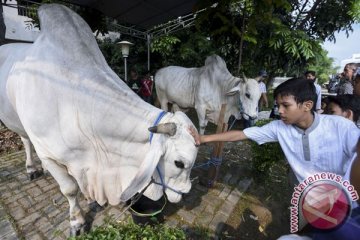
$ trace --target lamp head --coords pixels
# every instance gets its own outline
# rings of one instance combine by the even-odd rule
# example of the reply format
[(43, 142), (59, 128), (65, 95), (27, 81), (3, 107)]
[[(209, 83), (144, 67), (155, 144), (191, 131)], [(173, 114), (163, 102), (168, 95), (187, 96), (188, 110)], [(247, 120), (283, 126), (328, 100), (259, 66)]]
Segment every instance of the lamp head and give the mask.
[(123, 41), (116, 43), (120, 45), (123, 57), (125, 58), (129, 56), (129, 50), (131, 45), (133, 45), (133, 43), (126, 41)]

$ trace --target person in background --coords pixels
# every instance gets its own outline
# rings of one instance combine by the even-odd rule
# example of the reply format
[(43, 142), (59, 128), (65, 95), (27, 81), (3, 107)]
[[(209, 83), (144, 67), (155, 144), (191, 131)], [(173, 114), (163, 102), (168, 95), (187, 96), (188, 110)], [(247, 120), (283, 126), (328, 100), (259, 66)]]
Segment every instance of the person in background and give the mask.
[(128, 85), (134, 92), (140, 96), (140, 92), (141, 82), (137, 72), (135, 69), (131, 69), (130, 72), (130, 79), (128, 81)]
[(317, 99), (317, 101), (315, 105), (316, 112), (321, 113), (322, 113), (321, 98), (321, 87), (320, 85), (316, 83), (316, 72), (314, 71), (309, 70), (305, 72), (305, 78), (313, 83), (316, 89)]
[(360, 96), (355, 95), (351, 94), (344, 94), (346, 95), (331, 96), (327, 98), (328, 100), (327, 114), (334, 115), (342, 116), (354, 122), (359, 127), (358, 123), (360, 112)]
[(342, 80), (341, 78), (339, 85), (337, 92), (338, 95), (347, 94), (353, 94), (353, 89), (352, 81), (353, 81), (356, 74), (355, 73), (358, 66), (358, 64), (356, 63), (350, 63), (346, 64), (343, 71), (341, 75), (342, 76)]
[(353, 85), (353, 94), (359, 96), (360, 96), (360, 68), (359, 66), (356, 70), (354, 79), (352, 83)]
[(150, 71), (149, 70), (141, 81), (140, 95), (144, 101), (145, 101), (151, 104), (152, 102), (152, 96), (153, 84), (153, 80), (152, 80)]
[(260, 111), (264, 110), (264, 108), (268, 108), (268, 103), (267, 92), (266, 85), (264, 82), (267, 77), (268, 76), (266, 71), (265, 70), (261, 70), (258, 75), (258, 76), (254, 79), (258, 81), (261, 94), (261, 96), (259, 100), (258, 109)]

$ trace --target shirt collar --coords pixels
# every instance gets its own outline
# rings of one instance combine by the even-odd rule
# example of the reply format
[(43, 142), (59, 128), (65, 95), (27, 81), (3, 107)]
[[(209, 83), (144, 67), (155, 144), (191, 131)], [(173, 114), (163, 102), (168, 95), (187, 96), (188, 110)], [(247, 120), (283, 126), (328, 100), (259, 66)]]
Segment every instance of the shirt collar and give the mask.
[(301, 134), (308, 134), (314, 130), (319, 124), (320, 122), (320, 118), (318, 113), (314, 112), (313, 115), (314, 113), (314, 118), (313, 122), (310, 127), (305, 130), (304, 130), (300, 128), (295, 125), (292, 126)]

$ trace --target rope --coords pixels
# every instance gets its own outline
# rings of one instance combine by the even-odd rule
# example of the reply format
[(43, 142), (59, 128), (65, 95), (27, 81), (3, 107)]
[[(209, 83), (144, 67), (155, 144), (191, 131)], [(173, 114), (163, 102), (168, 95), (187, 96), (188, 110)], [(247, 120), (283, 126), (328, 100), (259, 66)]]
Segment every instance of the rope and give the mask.
[[(134, 195), (130, 200), (131, 200), (129, 205), (123, 210), (115, 220), (119, 219), (122, 215), (138, 201), (149, 186), (153, 183), (155, 183), (155, 182), (152, 178), (151, 180), (147, 185), (146, 187), (142, 189), (142, 191), (138, 194)], [(158, 116), (153, 125), (154, 126), (155, 126), (159, 123), (162, 118), (166, 113), (165, 111), (162, 111)], [(153, 134), (151, 131), (150, 133), (149, 140), (151, 144)], [(161, 210), (162, 211), (166, 203), (166, 201), (165, 199), (165, 203)], [(152, 214), (154, 214), (154, 215), (158, 214), (157, 212)], [(137, 212), (133, 210), (134, 209), (130, 209), (132, 210), (135, 212)], [(166, 197), (164, 198), (166, 199)]]
[(162, 212), (164, 209), (167, 202), (165, 195), (163, 198), (164, 199), (164, 203), (161, 208), (161, 209), (158, 210), (152, 213), (140, 213), (136, 211), (132, 208), (130, 208), (136, 216), (145, 217), (152, 217)]
[[(158, 125), (158, 124), (162, 118), (166, 113), (165, 111), (162, 111), (158, 116), (153, 125), (154, 126)], [(150, 144), (152, 142), (153, 134), (154, 133), (150, 132), (149, 140)]]
[(222, 161), (222, 157), (216, 158), (218, 157), (211, 156), (209, 160), (206, 162), (193, 167), (193, 169), (205, 166), (207, 167), (207, 168), (211, 166), (209, 165), (212, 165), (216, 167), (221, 165)]
[(115, 221), (119, 219), (129, 208), (138, 201), (146, 190), (150, 185), (151, 184), (153, 183), (152, 179), (147, 185), (140, 193), (133, 196), (130, 200), (131, 200), (129, 205), (123, 210), (115, 220)]

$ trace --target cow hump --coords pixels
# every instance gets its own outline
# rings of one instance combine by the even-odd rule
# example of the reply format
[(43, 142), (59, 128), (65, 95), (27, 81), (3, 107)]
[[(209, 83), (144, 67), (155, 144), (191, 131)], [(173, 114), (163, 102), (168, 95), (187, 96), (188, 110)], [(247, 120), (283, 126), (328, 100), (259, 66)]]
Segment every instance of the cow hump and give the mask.
[(35, 43), (37, 43), (43, 46), (49, 44), (58, 49), (57, 52), (61, 52), (70, 59), (82, 61), (89, 59), (99, 64), (103, 64), (106, 63), (104, 58), (99, 48), (92, 31), (86, 22), (76, 13), (65, 6), (58, 4), (45, 4), (39, 7), (38, 13), (40, 21), (41, 30), (41, 34)]

